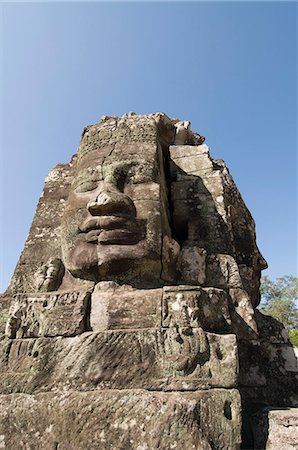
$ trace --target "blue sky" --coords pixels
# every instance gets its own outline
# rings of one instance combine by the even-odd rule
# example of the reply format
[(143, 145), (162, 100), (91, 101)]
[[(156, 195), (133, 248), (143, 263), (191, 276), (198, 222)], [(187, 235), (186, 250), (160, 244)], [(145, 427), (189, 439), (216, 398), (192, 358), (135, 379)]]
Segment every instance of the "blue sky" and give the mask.
[(120, 115), (131, 110), (140, 114), (161, 111), (173, 117), (190, 120), (194, 130), (204, 135), (213, 157), (225, 160), (245, 201), (256, 221), (258, 245), (270, 266), (265, 273), (273, 278), (287, 274), (297, 274), (297, 4), (292, 2), (133, 2), (107, 3), (1, 3), (1, 186), (1, 277), (0, 292), (6, 288), (23, 247), (47, 173), (57, 162), (67, 162), (76, 151), (84, 125), (97, 122), (102, 115)]

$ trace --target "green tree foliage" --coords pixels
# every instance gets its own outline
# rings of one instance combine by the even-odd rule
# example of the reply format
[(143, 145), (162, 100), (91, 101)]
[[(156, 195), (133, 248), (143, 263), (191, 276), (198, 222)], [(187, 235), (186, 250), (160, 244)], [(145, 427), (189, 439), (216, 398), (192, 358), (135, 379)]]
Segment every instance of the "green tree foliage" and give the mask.
[(289, 331), (298, 330), (298, 312), (297, 308), (298, 292), (298, 278), (290, 275), (289, 275), (278, 278), (274, 281), (273, 281), (267, 276), (262, 277), (261, 282), (261, 297), (262, 299), (260, 309), (262, 313), (272, 316), (284, 324), (284, 325)]
[(293, 329), (289, 331), (289, 336), (290, 342), (294, 345), (292, 346), (298, 347), (298, 329)]

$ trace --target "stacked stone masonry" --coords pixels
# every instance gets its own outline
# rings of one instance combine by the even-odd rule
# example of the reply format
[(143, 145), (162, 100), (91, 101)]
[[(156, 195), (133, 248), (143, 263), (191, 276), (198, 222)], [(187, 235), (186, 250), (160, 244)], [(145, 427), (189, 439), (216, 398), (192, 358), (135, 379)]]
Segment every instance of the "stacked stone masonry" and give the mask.
[(162, 113), (139, 116), (130, 112), (121, 117), (103, 117), (100, 122), (84, 129), (78, 151), (69, 164), (59, 164), (48, 175), (25, 246), (7, 291), (0, 297), (0, 449), (56, 450), (107, 449), (115, 450), (222, 449), (259, 448), (260, 444), (272, 448), (271, 429), (274, 434), (278, 426), (263, 419), (271, 408), (297, 406), (297, 359), (282, 324), (258, 312), (260, 273), (267, 265), (256, 244), (254, 222), (224, 162), (212, 159), (202, 136), (191, 131), (190, 122), (171, 119)]

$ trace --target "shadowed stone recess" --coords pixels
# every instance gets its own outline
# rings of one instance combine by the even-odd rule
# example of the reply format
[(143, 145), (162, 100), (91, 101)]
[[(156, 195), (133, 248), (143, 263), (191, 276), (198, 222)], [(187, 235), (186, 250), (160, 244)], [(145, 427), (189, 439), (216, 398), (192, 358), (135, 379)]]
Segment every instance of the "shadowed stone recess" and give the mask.
[[(171, 119), (163, 113), (140, 115), (131, 112), (120, 117), (103, 116), (99, 123), (84, 128), (77, 152), (68, 164), (58, 164), (47, 177), (25, 245), (7, 290), (0, 298), (0, 449), (57, 450), (104, 449), (118, 450), (193, 449), (199, 450), (259, 448), (260, 442), (270, 448), (276, 434), (281, 443), (285, 431), (277, 414), (267, 414), (270, 408), (297, 406), (297, 358), (282, 324), (256, 310), (260, 300), (259, 285), (261, 272), (267, 265), (256, 244), (255, 224), (224, 162), (212, 159), (204, 137), (192, 131), (189, 120)], [(295, 408), (291, 408), (290, 420), (294, 424)]]

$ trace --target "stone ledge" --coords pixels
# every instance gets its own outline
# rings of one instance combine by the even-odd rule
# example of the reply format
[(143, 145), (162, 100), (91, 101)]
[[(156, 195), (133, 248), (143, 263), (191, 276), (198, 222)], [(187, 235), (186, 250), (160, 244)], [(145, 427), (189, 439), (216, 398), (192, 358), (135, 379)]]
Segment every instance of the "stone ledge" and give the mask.
[(87, 288), (71, 292), (67, 290), (44, 293), (17, 294), (7, 305), (6, 310), (10, 307), (9, 314), (3, 315), (3, 328), (7, 319), (6, 336), (12, 339), (17, 338), (28, 338), (68, 336), (74, 336), (89, 331), (100, 332), (109, 330), (140, 329), (183, 326), (200, 327), (209, 332), (220, 333), (226, 333), (237, 332), (237, 327), (234, 331), (230, 314), (230, 302), (229, 297), (223, 289), (187, 285), (177, 286), (166, 286), (162, 288), (150, 289), (135, 289), (128, 285), (118, 285), (112, 282), (99, 282), (94, 289)]
[(65, 292), (61, 291), (46, 293), (17, 294), (11, 303), (6, 329), (6, 335), (10, 338), (72, 336), (79, 334), (87, 330), (89, 318), (87, 317), (90, 306), (90, 291), (80, 290), (81, 291)]
[(172, 328), (168, 329), (126, 330), (95, 333), (90, 332), (69, 338), (68, 337), (8, 340), (2, 343), (3, 348), (0, 366), (0, 388), (2, 393), (23, 392), (31, 393), (56, 389), (78, 389), (84, 391), (92, 389), (122, 388), (143, 388), (153, 390), (184, 390), (207, 389), (214, 387), (231, 388), (237, 386), (238, 366), (238, 355), (235, 335), (224, 335), (205, 333), (202, 329), (178, 330)]
[(254, 414), (251, 419), (253, 427), (254, 440), (255, 444), (254, 448), (259, 449), (274, 450), (278, 448), (285, 450), (293, 450), (298, 448), (298, 408), (289, 408), (267, 407)]
[(214, 389), (209, 391), (198, 391), (194, 393), (173, 393), (151, 392), (140, 390), (113, 390), (98, 392), (55, 392), (32, 395), (18, 394), (0, 396), (0, 441), (4, 450), (21, 449), (42, 450), (79, 450), (92, 449), (118, 450), (125, 449), (136, 450), (203, 449), (219, 448), (226, 450), (240, 448), (241, 419), (240, 408), (240, 397), (237, 390)]

